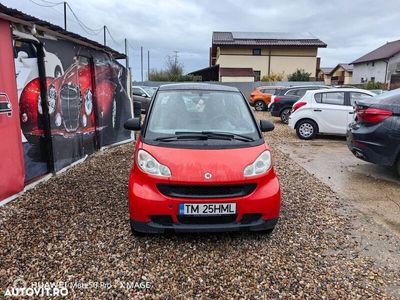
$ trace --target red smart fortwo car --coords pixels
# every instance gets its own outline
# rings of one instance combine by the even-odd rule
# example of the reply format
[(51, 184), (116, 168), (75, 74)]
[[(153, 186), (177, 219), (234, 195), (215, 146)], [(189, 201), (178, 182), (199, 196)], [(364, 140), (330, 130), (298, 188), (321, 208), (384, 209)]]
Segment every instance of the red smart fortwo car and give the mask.
[(278, 221), (280, 208), (280, 185), (273, 166), (271, 153), (263, 138), (262, 132), (274, 130), (273, 124), (264, 120), (258, 125), (245, 98), (236, 88), (205, 84), (173, 84), (160, 87), (154, 97), (143, 125), (138, 118), (128, 120), (125, 124), (125, 129), (142, 131), (136, 143), (134, 159), (129, 181), (129, 206), (132, 232), (136, 234), (141, 233), (238, 231), (272, 231)]

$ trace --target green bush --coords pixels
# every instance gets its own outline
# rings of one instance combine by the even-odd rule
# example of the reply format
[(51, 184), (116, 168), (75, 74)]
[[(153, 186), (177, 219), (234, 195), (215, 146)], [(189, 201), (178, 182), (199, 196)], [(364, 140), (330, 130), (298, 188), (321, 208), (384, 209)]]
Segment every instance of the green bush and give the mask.
[(279, 73), (275, 73), (273, 71), (270, 75), (266, 75), (262, 77), (261, 81), (268, 82), (282, 81), (284, 77), (284, 72)]
[(309, 81), (310, 79), (311, 73), (305, 72), (305, 70), (303, 69), (297, 69), (295, 72), (289, 75), (288, 76), (288, 81)]
[(385, 84), (380, 82), (368, 81), (369, 82), (363, 83), (362, 88), (365, 89), (369, 90), (376, 89), (386, 89), (386, 88)]

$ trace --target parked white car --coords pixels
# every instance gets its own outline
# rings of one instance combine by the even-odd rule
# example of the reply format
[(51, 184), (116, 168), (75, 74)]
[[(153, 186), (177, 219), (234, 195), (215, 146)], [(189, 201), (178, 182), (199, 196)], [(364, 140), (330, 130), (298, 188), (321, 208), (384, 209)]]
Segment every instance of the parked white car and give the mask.
[(289, 119), (289, 127), (295, 129), (299, 138), (307, 140), (312, 139), (318, 134), (341, 135), (346, 135), (346, 131), (349, 123), (353, 122), (354, 116), (353, 105), (355, 101), (373, 97), (375, 94), (367, 90), (351, 88), (336, 88), (332, 89), (314, 90), (307, 91), (305, 95), (294, 104)]

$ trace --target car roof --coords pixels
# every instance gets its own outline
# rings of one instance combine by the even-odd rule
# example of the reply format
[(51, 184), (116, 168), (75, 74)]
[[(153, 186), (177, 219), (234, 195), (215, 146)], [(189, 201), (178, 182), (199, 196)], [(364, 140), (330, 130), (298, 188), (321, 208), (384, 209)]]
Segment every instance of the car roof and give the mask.
[(286, 87), (283, 86), (261, 86), (257, 87), (257, 89), (282, 89)]
[(363, 89), (355, 88), (328, 88), (330, 89), (326, 89), (312, 90), (306, 92), (309, 93), (313, 93), (330, 92), (359, 92), (364, 93), (373, 94), (371, 91)]
[(220, 85), (216, 84), (198, 83), (178, 83), (174, 84), (170, 84), (162, 85), (159, 87), (159, 91), (178, 90), (203, 90), (220, 91), (239, 92), (239, 90), (235, 87)]
[(325, 85), (299, 85), (297, 86), (292, 86), (283, 88), (286, 89), (292, 89), (307, 88), (312, 88), (316, 87), (317, 88), (326, 87), (328, 89), (329, 87)]

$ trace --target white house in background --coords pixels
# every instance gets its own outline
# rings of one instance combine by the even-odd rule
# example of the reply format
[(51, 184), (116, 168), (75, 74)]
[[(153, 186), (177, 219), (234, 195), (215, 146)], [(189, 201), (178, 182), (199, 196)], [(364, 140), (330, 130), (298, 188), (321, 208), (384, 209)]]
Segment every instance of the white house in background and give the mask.
[(352, 62), (353, 66), (353, 74), (352, 83), (357, 84), (370, 81), (386, 83), (389, 83), (392, 74), (400, 74), (400, 40), (389, 42), (382, 46), (372, 51)]

